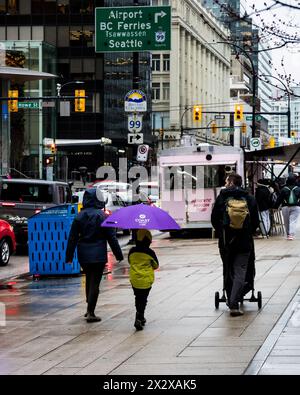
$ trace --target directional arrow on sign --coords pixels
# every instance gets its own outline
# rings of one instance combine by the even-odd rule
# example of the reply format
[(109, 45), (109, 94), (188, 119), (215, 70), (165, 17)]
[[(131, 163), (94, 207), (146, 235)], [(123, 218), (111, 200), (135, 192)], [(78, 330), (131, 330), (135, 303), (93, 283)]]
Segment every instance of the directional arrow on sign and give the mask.
[(128, 136), (128, 144), (142, 144), (143, 142), (143, 135), (141, 132), (140, 134), (136, 133), (129, 133)]
[(167, 15), (163, 10), (161, 12), (157, 13), (155, 13), (155, 23), (158, 23), (158, 18), (160, 17), (162, 18)]

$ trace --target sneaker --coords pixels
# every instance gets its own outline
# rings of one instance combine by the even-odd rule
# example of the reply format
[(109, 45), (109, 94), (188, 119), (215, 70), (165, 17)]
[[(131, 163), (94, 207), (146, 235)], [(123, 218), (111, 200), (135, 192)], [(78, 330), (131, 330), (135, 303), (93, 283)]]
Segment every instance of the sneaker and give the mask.
[(88, 313), (87, 312), (86, 319), (88, 323), (97, 322), (101, 321), (101, 318), (97, 316), (93, 313)]
[(230, 314), (232, 317), (241, 316), (244, 314), (241, 310), (237, 309), (230, 309)]
[(294, 236), (292, 235), (288, 235), (287, 239), (289, 240), (293, 240), (294, 238)]

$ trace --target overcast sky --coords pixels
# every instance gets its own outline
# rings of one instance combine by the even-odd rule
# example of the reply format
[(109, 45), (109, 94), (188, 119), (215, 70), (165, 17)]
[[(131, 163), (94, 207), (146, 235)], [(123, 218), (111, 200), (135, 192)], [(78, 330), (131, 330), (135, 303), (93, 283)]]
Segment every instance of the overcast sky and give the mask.
[[(274, 65), (282, 75), (284, 71), (281, 65), (281, 59), (284, 59), (285, 70), (287, 74), (291, 74), (293, 79), (298, 83), (300, 83), (300, 75), (299, 71), (300, 59), (300, 43), (296, 45), (289, 45), (288, 48), (283, 48), (271, 51)], [(260, 17), (264, 19), (265, 23), (271, 24), (274, 20), (277, 26), (285, 30), (289, 29), (283, 23), (292, 23), (299, 26), (298, 33), (300, 30), (300, 10), (297, 10), (281, 6), (282, 7), (277, 7), (265, 12), (260, 12)], [(271, 0), (245, 0), (249, 10), (254, 3), (257, 10), (266, 9), (265, 4), (270, 5), (275, 3)], [(298, 1), (294, 0), (283, 0), (285, 3), (297, 5)], [(252, 17), (257, 24), (261, 25), (261, 19), (253, 15)], [(290, 29), (289, 32), (294, 33), (296, 29)], [(275, 76), (277, 74), (273, 72)]]

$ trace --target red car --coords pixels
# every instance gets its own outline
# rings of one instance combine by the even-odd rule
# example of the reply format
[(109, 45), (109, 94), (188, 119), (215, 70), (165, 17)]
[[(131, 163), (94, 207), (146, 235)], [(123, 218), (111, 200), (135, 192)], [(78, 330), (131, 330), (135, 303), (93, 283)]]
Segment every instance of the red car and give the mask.
[(9, 223), (5, 221), (0, 219), (0, 266), (6, 266), (8, 263), (11, 255), (15, 252), (16, 248), (16, 244), (15, 235), (12, 227)]

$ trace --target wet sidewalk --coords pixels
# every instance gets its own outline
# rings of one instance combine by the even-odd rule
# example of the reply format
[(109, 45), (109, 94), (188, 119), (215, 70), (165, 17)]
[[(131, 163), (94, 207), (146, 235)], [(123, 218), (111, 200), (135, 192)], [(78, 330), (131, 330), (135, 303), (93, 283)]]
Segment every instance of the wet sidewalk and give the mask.
[[(128, 261), (119, 265), (110, 257), (108, 269), (112, 272), (102, 280), (97, 312), (102, 318), (101, 323), (87, 324), (83, 317), (86, 307), (84, 300), (84, 276), (48, 279), (33, 282), (31, 278), (22, 278), (10, 289), (0, 290), (0, 301), (6, 305), (7, 318), (6, 327), (0, 327), (0, 374), (49, 375), (53, 374), (138, 375), (264, 374), (285, 374), (285, 358), (289, 358), (290, 373), (296, 372), (300, 362), (297, 356), (300, 346), (295, 337), (299, 335), (291, 310), (297, 311), (300, 280), (300, 244), (298, 240), (290, 241), (284, 240), (282, 236), (256, 240), (256, 292), (261, 290), (263, 298), (262, 310), (258, 310), (257, 303), (244, 302), (244, 317), (230, 317), (226, 304), (222, 303), (217, 311), (214, 306), (214, 293), (222, 290), (222, 267), (216, 241), (208, 239), (169, 239), (168, 234), (163, 234), (154, 239), (153, 245), (161, 264), (151, 291), (146, 314), (147, 322), (144, 331), (136, 332), (133, 326), (135, 312), (133, 292), (128, 280)], [(129, 247), (124, 247), (125, 255)]]

